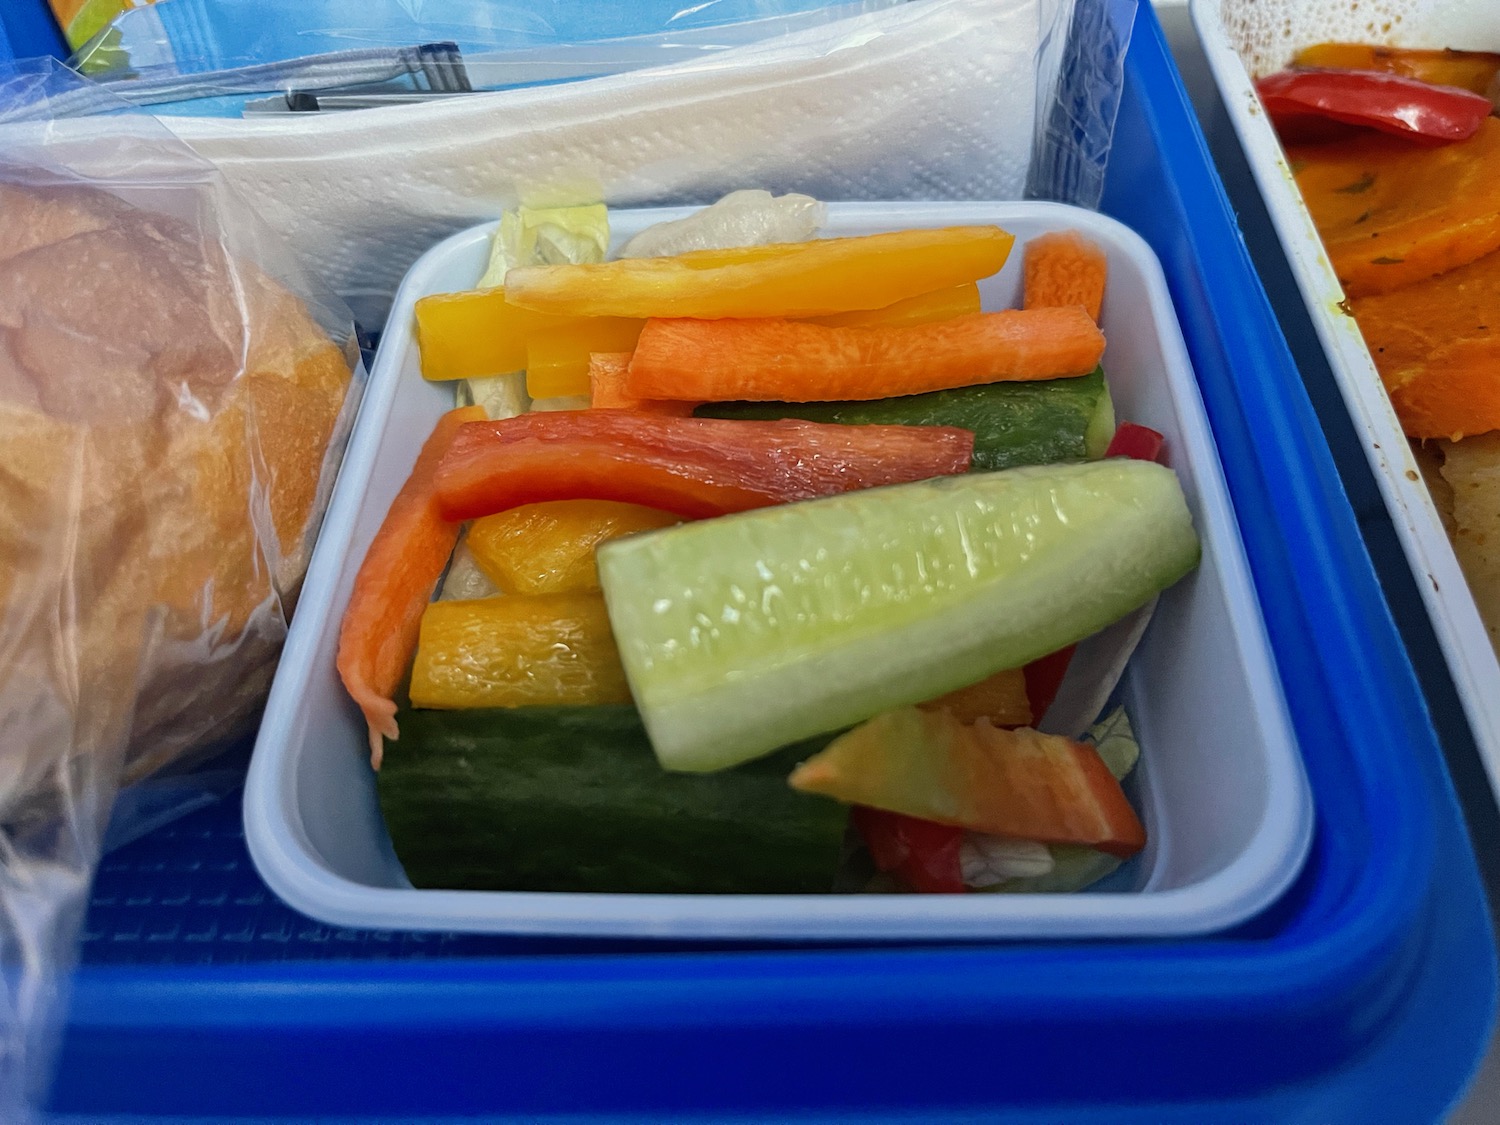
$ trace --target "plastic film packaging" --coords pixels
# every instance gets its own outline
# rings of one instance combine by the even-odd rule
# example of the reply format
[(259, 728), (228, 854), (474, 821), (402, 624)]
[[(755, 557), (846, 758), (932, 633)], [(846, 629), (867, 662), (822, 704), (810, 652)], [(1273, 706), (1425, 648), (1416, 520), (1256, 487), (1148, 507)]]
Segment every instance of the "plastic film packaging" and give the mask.
[(399, 47), (422, 42), (453, 41), (467, 54), (663, 34), (669, 37), (747, 23), (808, 16), (825, 7), (825, 0), (712, 0), (688, 5), (678, 0), (637, 0), (631, 4), (607, 5), (578, 0), (404, 0), (264, 0), (251, 6), (231, 0), (156, 0), (151, 4), (119, 1), (108, 23), (95, 19), (76, 20), (66, 33), (77, 50), (75, 58), (89, 73), (124, 71), (139, 73), (167, 69), (183, 74), (208, 72), (348, 50)]
[[(903, 0), (849, 0), (831, 5), (821, 0), (714, 0), (679, 10), (675, 2), (606, 6), (580, 2), (516, 3), (511, 0), (445, 0), (440, 4), (414, 4), (407, 0), (320, 0), (267, 0), (252, 7), (218, 0), (163, 0), (117, 14), (110, 27), (80, 46), (71, 64), (93, 78), (111, 81), (120, 97), (167, 112), (236, 117), (246, 108), (244, 93), (378, 85), (383, 91), (489, 89), (577, 79), (699, 59), (729, 47), (766, 40), (862, 12), (891, 6)], [(462, 61), (446, 73), (442, 68), (456, 57)]]
[[(47, 65), (0, 75), (0, 449), (0, 792), (0, 959), (6, 986), (0, 1090), (17, 1099), (43, 1084), (57, 999), (116, 790), (204, 761), (252, 730), (271, 678), (358, 395), (350, 314), (293, 263), (222, 177), (148, 117), (98, 103), (110, 128), (78, 138), (52, 116), (53, 98), (72, 95), (77, 76)], [(144, 800), (144, 815), (159, 815), (161, 802)], [(9, 1121), (24, 1110), (0, 1104)]]
[[(543, 206), (604, 200), (613, 207), (712, 201), (739, 187), (798, 192), (826, 200), (1051, 198), (1091, 206), (1097, 203), (1133, 0), (913, 0), (674, 63), (600, 77), (342, 113), (293, 114), (239, 119), (172, 117), (166, 124), (216, 166), (353, 306), (363, 324), (379, 324), (403, 271), (428, 247), (451, 233), (519, 205)], [(1037, 127), (1052, 120), (1059, 92), (1070, 101), (1061, 125)], [(1033, 156), (1040, 137), (1048, 151)]]

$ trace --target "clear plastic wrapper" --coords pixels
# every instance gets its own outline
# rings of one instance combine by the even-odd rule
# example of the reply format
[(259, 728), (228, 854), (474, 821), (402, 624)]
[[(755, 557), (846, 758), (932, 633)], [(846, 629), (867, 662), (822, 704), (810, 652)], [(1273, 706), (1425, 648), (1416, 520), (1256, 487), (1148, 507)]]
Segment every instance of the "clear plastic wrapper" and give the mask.
[(1038, 62), (1038, 118), (1027, 196), (1097, 209), (1101, 197), (1123, 82), (1124, 66), (1137, 8), (1137, 0), (1072, 0), (1062, 3), (1041, 50)]
[(252, 5), (232, 0), (157, 0), (152, 4), (122, 4), (107, 29), (82, 41), (69, 29), (81, 62), (109, 51), (129, 54), (130, 70), (163, 64), (184, 73), (222, 69), (350, 49), (401, 46), (424, 41), (452, 40), (467, 52), (561, 44), (697, 30), (808, 13), (826, 7), (824, 0), (711, 0), (686, 5), (679, 0), (642, 0), (626, 5), (605, 5), (579, 0), (322, 0), (311, 3), (267, 0)]
[[(1108, 40), (1096, 41), (1106, 0), (914, 0), (672, 64), (603, 77), (342, 113), (291, 114), (251, 119), (172, 117), (167, 126), (225, 174), (351, 304), (363, 324), (379, 324), (405, 268), (446, 235), (521, 204), (538, 207), (600, 201), (616, 206), (712, 201), (740, 187), (799, 192), (822, 200), (1052, 198), (1093, 205), (1099, 196), (1132, 0), (1109, 0)], [(1069, 100), (1068, 128), (1052, 128), (1059, 91)]]
[(150, 779), (183, 772), (244, 740), (264, 701), (358, 395), (350, 313), (297, 266), (220, 176), (152, 120), (93, 94), (108, 130), (53, 120), (54, 99), (77, 97), (77, 77), (54, 64), (0, 74), (0, 447), (0, 775), (0, 959), (6, 987), (0, 1019), (0, 1116), (15, 1120), (44, 1083), (61, 986), (117, 789), (136, 787), (115, 831), (124, 835), (180, 806), (182, 779), (153, 791)]
[[(564, 0), (541, 4), (503, 0), (445, 0), (440, 4), (395, 0), (266, 0), (253, 6), (217, 0), (162, 0), (118, 14), (110, 27), (79, 47), (72, 64), (95, 79), (119, 81), (120, 96), (175, 112), (238, 116), (246, 102), (234, 95), (275, 90), (375, 87), (384, 92), (489, 89), (584, 78), (701, 58), (728, 47), (764, 40), (861, 12), (892, 6), (902, 0), (851, 0), (831, 6), (822, 0), (715, 0), (679, 9), (677, 1), (608, 6)], [(450, 74), (429, 65), (441, 62), (428, 47), (445, 44), (459, 61)]]

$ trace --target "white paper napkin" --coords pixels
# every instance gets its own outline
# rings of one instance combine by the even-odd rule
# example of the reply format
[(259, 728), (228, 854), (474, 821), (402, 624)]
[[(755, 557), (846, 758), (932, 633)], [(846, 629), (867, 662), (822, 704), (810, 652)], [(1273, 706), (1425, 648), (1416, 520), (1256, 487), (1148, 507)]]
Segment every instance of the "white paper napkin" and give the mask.
[(742, 186), (802, 192), (825, 199), (1020, 198), (1030, 161), (1036, 104), (1036, 59), (1045, 0), (918, 0), (760, 44), (722, 51), (706, 60), (557, 86), (506, 91), (420, 105), (253, 120), (168, 118), (166, 124), (224, 174), (366, 321), (379, 317), (409, 264), (439, 238), (523, 202), (534, 205), (601, 197), (615, 207), (710, 200)]

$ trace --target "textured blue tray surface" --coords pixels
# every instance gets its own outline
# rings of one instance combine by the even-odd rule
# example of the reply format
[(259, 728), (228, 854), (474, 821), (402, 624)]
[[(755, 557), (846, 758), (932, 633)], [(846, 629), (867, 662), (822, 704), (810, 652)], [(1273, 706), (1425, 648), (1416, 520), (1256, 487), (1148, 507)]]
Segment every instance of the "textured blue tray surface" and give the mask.
[(846, 1119), (1227, 1125), (1399, 1125), (1437, 1120), (1470, 1072), (1488, 1032), (1495, 998), (1494, 950), (1474, 864), (1432, 729), (1298, 374), (1258, 284), (1150, 8), (1140, 9), (1104, 208), (1142, 232), (1163, 260), (1223, 459), (1318, 806), (1317, 836), (1309, 864), (1288, 899), (1252, 925), (1214, 940), (862, 950), (710, 950), (663, 956), (659, 948), (603, 947), (592, 957), (561, 946), (343, 932), (312, 924), (282, 909), (259, 887), (238, 840), (232, 798), (113, 856), (98, 880), (54, 1105), (89, 1121), (120, 1113), (453, 1117), (530, 1121), (571, 1114), (609, 1120)]
[(80, 955), (83, 965), (199, 965), (322, 959), (430, 957), (493, 951), (494, 942), (457, 935), (396, 934), (335, 928), (315, 922), (284, 907), (259, 879), (245, 846), (240, 810), (240, 791), (104, 858), (95, 882), (82, 935)]

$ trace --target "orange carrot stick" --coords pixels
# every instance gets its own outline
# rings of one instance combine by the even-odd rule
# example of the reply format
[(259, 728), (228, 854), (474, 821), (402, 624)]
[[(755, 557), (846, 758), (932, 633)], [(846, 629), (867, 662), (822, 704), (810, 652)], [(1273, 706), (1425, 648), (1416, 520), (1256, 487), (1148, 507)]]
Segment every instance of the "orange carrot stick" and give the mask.
[(337, 663), (342, 682), (367, 719), (372, 766), (380, 769), (384, 738), (398, 739), (394, 693), (405, 674), (416, 644), (422, 614), (456, 544), (460, 525), (443, 519), (436, 508), (432, 485), (435, 472), (461, 424), (486, 418), (483, 407), (473, 406), (450, 411), (441, 418), (422, 448), (408, 479), (393, 502), (362, 563), (342, 622)]
[(1061, 231), (1044, 234), (1029, 241), (1024, 249), (1024, 307), (1028, 309), (1077, 305), (1082, 305), (1097, 324), (1100, 313), (1107, 277), (1107, 258), (1102, 249), (1076, 231)]
[(592, 408), (601, 409), (623, 409), (646, 413), (685, 417), (691, 415), (697, 403), (677, 400), (647, 400), (634, 397), (626, 391), (626, 379), (631, 356), (629, 352), (614, 353), (590, 353), (589, 376)]
[(1084, 375), (1096, 368), (1106, 342), (1081, 306), (986, 313), (927, 324), (901, 327), (828, 327), (779, 319), (702, 321), (689, 319), (649, 320), (630, 363), (625, 389), (632, 395), (644, 399), (787, 401), (796, 402), (877, 399), (1006, 380), (1033, 380)]

